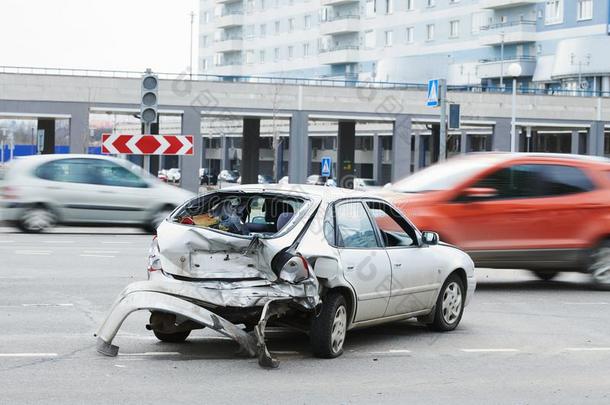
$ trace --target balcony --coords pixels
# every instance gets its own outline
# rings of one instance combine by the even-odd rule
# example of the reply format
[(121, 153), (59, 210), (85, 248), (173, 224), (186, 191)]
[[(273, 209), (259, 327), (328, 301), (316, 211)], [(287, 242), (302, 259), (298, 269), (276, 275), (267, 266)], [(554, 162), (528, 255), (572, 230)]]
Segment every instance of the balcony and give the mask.
[(520, 6), (537, 3), (540, 0), (482, 0), (480, 3), (481, 8), (486, 9), (499, 9), (515, 7)]
[(238, 76), (242, 75), (242, 63), (238, 61), (228, 61), (230, 62), (225, 62), (214, 66), (213, 74), (225, 76)]
[(510, 22), (494, 24), (482, 27), (479, 36), (479, 44), (483, 46), (493, 46), (503, 44), (510, 44), (532, 42), (536, 42), (536, 22), (523, 20)]
[(242, 37), (236, 36), (232, 36), (234, 37), (230, 37), (222, 38), (215, 42), (215, 52), (232, 52), (241, 51), (243, 46), (243, 41)]
[(322, 6), (334, 6), (351, 3), (357, 3), (360, 1), (358, 0), (322, 0), (321, 3)]
[(344, 15), (340, 16), (335, 16), (328, 20), (321, 22), (319, 30), (321, 35), (331, 35), (349, 33), (358, 32), (360, 29), (360, 16), (356, 15)]
[(331, 48), (325, 49), (321, 49), (318, 55), (319, 62), (322, 64), (334, 64), (351, 63), (359, 61), (359, 46), (355, 45), (338, 45)]
[(521, 57), (511, 58), (507, 58), (502, 61), (498, 59), (488, 60), (481, 60), (477, 67), (478, 75), (481, 79), (491, 78), (508, 77), (508, 69), (511, 64), (516, 63), (520, 65), (521, 69), (521, 77), (533, 76), (536, 64), (536, 57), (522, 56)]
[(227, 28), (232, 27), (239, 26), (243, 25), (243, 21), (244, 19), (243, 15), (243, 11), (239, 10), (231, 11), (223, 12), (222, 16), (217, 17), (215, 22), (217, 28)]

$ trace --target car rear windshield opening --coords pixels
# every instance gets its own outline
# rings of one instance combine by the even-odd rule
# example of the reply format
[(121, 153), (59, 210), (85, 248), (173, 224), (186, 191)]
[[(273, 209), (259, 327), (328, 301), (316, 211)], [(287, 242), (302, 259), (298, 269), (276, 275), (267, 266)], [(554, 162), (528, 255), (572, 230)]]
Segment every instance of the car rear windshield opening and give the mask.
[(298, 220), (305, 210), (306, 200), (297, 197), (266, 193), (217, 192), (198, 197), (190, 201), (181, 208), (172, 216), (171, 222), (225, 232), (237, 235), (248, 236), (256, 235), (264, 237), (270, 237), (280, 232), (290, 229)]

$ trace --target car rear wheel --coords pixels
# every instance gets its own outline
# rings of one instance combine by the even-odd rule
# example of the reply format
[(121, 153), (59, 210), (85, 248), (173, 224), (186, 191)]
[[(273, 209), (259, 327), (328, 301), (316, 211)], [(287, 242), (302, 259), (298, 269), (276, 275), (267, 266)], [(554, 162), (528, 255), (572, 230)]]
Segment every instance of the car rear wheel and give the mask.
[(428, 324), (430, 329), (443, 332), (454, 330), (460, 322), (463, 314), (465, 297), (465, 291), (463, 283), (458, 275), (452, 274), (446, 280), (442, 287), (436, 302), (434, 320)]
[(160, 340), (164, 342), (173, 343), (181, 343), (185, 341), (189, 335), (191, 331), (186, 331), (171, 333), (165, 333), (153, 330), (154, 335)]
[(18, 227), (25, 232), (32, 233), (38, 233), (43, 232), (53, 227), (56, 222), (56, 217), (51, 211), (43, 207), (33, 207), (25, 211), (21, 219), (18, 223)]
[(155, 212), (155, 213), (150, 220), (150, 222), (144, 226), (145, 230), (150, 233), (156, 233), (156, 230), (161, 223), (162, 223), (165, 218), (170, 215), (173, 209), (169, 207), (165, 207)]
[(606, 290), (610, 290), (610, 240), (606, 240), (593, 250), (590, 257), (590, 264), (588, 270), (591, 273), (593, 280), (597, 287)]
[(540, 279), (540, 280), (549, 281), (556, 277), (558, 274), (558, 272), (551, 272), (537, 271), (533, 271), (533, 273), (536, 277)]
[(343, 353), (343, 349), (347, 328), (347, 307), (345, 299), (340, 293), (330, 293), (325, 297), (319, 314), (311, 321), (310, 336), (310, 340), (313, 353), (316, 357), (327, 358), (334, 358), (339, 356)]

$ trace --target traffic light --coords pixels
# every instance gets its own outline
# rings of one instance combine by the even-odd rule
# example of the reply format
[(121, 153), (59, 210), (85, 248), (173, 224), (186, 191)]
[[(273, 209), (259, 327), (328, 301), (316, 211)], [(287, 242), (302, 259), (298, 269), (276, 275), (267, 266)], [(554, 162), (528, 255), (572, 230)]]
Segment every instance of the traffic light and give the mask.
[(159, 83), (158, 78), (149, 68), (142, 77), (141, 88), (141, 96), (140, 117), (143, 124), (151, 124), (157, 122), (158, 116), (158, 85)]

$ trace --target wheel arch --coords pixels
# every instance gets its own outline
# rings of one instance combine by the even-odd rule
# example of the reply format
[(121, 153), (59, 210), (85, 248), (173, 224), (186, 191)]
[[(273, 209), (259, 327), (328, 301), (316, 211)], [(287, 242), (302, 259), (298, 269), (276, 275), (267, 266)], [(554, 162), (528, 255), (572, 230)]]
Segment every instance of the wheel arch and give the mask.
[(331, 293), (331, 292), (335, 292), (341, 294), (344, 298), (346, 302), (347, 306), (348, 316), (348, 328), (353, 322), (355, 316), (357, 303), (355, 295), (351, 288), (344, 286), (336, 286), (326, 289), (323, 297)]

